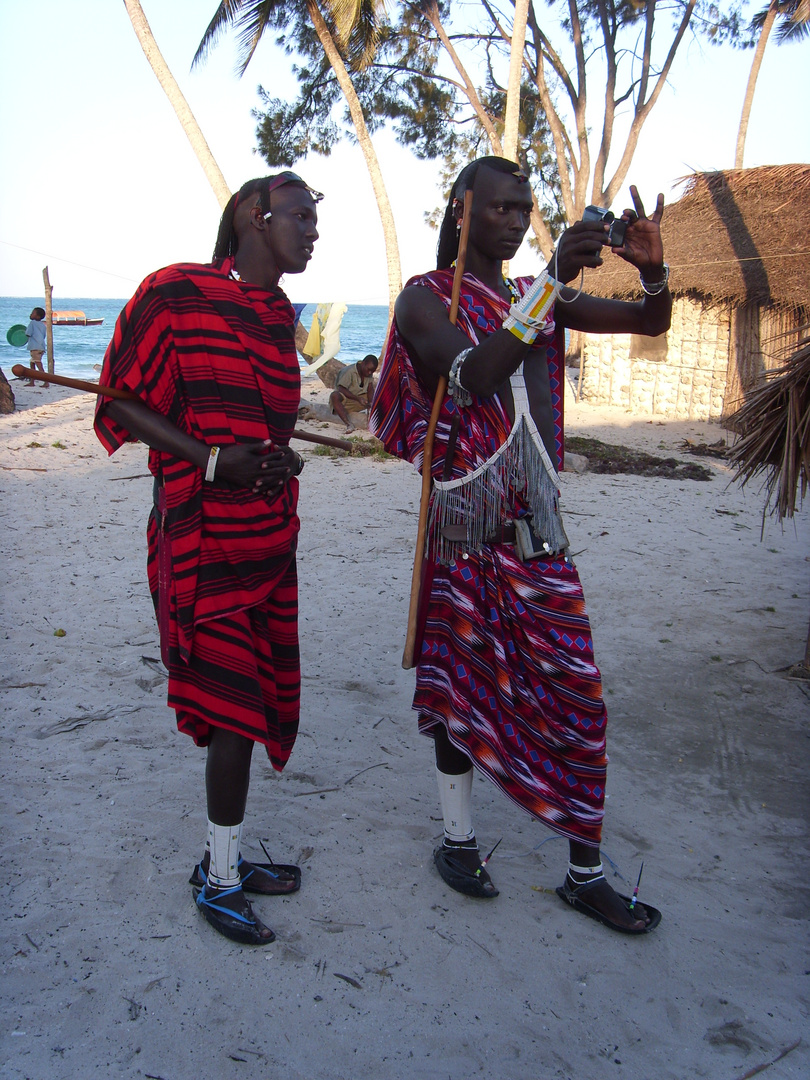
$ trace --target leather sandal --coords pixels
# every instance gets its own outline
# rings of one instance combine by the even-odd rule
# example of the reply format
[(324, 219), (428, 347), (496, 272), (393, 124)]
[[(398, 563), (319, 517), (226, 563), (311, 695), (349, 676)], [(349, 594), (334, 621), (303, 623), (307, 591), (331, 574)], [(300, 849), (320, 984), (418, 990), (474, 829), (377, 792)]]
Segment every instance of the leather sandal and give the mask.
[[(642, 905), (650, 921), (641, 927), (636, 928), (622, 925), (611, 919), (582, 898), (605, 880), (604, 874), (595, 879), (578, 884), (567, 875), (562, 886), (556, 889), (557, 895), (576, 910), (600, 922), (610, 928), (626, 934), (636, 935), (649, 933), (660, 924), (662, 917), (661, 912), (646, 902)], [(632, 915), (633, 910), (630, 897), (615, 893)]]
[(479, 861), (476, 870), (470, 867), (458, 857), (461, 851), (471, 852), (477, 855), (479, 849), (448, 846), (442, 844), (434, 850), (434, 862), (440, 875), (447, 885), (460, 893), (476, 898), (488, 899), (498, 897), (499, 891), (494, 885), (487, 870)]
[[(291, 864), (279, 864), (272, 862), (265, 864), (251, 863), (239, 856), (238, 865), (242, 888), (246, 892), (259, 895), (289, 895), (299, 890), (301, 883), (301, 868)], [(202, 889), (207, 881), (207, 875), (201, 863), (197, 863), (188, 882), (196, 889)], [(282, 877), (283, 873), (288, 877)]]
[[(272, 943), (275, 939), (275, 933), (263, 924), (254, 914), (250, 902), (243, 895), (242, 887), (238, 886), (223, 890), (213, 890), (205, 883), (196, 895), (196, 904), (206, 919), (220, 934), (240, 944), (265, 945)], [(241, 897), (243, 904), (242, 911), (237, 911), (226, 903), (228, 897)]]

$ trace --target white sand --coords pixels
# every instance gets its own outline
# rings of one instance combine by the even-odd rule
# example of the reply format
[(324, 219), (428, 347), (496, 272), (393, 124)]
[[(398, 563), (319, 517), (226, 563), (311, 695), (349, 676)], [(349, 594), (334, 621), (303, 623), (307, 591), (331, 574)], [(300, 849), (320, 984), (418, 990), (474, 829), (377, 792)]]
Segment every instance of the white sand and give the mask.
[[(300, 576), (303, 695), (300, 739), (282, 778), (256, 753), (244, 851), (257, 858), (261, 836), (277, 860), (301, 862), (305, 881), (296, 897), (259, 899), (257, 908), (279, 937), (269, 948), (249, 950), (220, 938), (195, 910), (187, 880), (204, 837), (203, 752), (174, 730), (145, 575), (144, 528), (152, 491), (143, 447), (127, 447), (109, 461), (91, 431), (92, 400), (69, 391), (30, 389), (13, 382), (20, 411), (0, 418), (0, 505), (4, 567), (1, 686), (6, 738), (3, 758), (3, 1014), (0, 1074), (5, 1080), (146, 1077), (180, 1080), (216, 1077), (274, 1080), (496, 1080), (737, 1078), (772, 1060), (807, 1032), (806, 918), (807, 688), (781, 670), (803, 657), (808, 615), (808, 514), (782, 531), (769, 519), (760, 543), (761, 497), (728, 486), (728, 469), (713, 462), (711, 483), (626, 476), (565, 475), (568, 530), (586, 588), (611, 715), (609, 793), (603, 849), (631, 885), (644, 859), (641, 895), (664, 911), (662, 926), (649, 937), (625, 938), (564, 907), (552, 890), (563, 878), (567, 845), (552, 836), (481, 779), (474, 786), (475, 819), (482, 846), (504, 838), (490, 868), (502, 894), (491, 904), (453, 894), (436, 874), (430, 855), (441, 829), (429, 741), (418, 737), (410, 704), (414, 673), (400, 670), (418, 497), (416, 473), (402, 462), (318, 457), (303, 443)], [(723, 434), (714, 424), (658, 422), (568, 403), (568, 430), (657, 451), (688, 437), (712, 443)], [(809, 1075), (807, 1041), (765, 1072), (768, 1080)]]

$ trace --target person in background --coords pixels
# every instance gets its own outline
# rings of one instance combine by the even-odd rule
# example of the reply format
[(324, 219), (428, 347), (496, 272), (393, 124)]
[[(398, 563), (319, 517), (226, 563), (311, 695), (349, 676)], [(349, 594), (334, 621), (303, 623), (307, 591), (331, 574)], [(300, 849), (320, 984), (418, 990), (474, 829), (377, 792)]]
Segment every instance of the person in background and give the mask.
[(345, 433), (350, 433), (355, 429), (349, 415), (368, 410), (372, 400), (374, 388), (373, 375), (378, 365), (378, 358), (370, 353), (363, 360), (345, 367), (338, 377), (335, 389), (330, 396), (330, 403), (333, 412), (341, 418), (346, 426)]
[[(34, 307), (30, 315), (30, 321), (26, 329), (26, 334), (28, 341), (27, 345), (30, 355), (30, 365), (31, 369), (45, 372), (42, 360), (46, 347), (46, 325), (45, 321), (46, 313), (42, 307)], [(31, 378), (25, 385), (33, 387), (36, 383)], [(46, 387), (50, 384), (43, 380), (41, 385)]]

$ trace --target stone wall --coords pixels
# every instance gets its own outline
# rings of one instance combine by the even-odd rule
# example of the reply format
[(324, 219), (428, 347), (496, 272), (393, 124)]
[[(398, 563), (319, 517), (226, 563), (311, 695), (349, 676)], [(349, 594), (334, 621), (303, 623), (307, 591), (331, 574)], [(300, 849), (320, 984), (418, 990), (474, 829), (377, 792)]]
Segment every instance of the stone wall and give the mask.
[(595, 403), (621, 406), (637, 415), (659, 414), (681, 419), (703, 419), (718, 418), (722, 415), (730, 346), (730, 312), (726, 309), (706, 310), (689, 299), (681, 298), (674, 301), (671, 328), (665, 337), (651, 339), (628, 335), (603, 336), (587, 335), (584, 339), (584, 360), (581, 399)]

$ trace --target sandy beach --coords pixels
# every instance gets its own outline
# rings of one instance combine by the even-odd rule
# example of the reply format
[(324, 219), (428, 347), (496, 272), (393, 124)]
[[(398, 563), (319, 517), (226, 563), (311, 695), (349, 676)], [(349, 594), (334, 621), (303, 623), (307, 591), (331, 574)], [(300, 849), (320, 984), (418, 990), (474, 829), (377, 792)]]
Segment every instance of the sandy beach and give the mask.
[[(562, 496), (567, 528), (586, 591), (610, 714), (608, 798), (603, 847), (616, 888), (631, 890), (643, 860), (641, 895), (664, 912), (659, 930), (643, 937), (620, 936), (564, 906), (553, 892), (564, 876), (568, 847), (480, 778), (474, 784), (474, 819), (482, 848), (504, 838), (489, 868), (501, 894), (493, 903), (467, 899), (444, 886), (431, 861), (441, 828), (430, 741), (419, 736), (410, 706), (414, 675), (400, 669), (420, 486), (413, 468), (394, 459), (326, 457), (304, 442), (299, 559), (303, 691), (300, 735), (288, 767), (280, 777), (257, 751), (242, 847), (247, 858), (261, 858), (260, 838), (276, 860), (302, 865), (303, 888), (291, 898), (258, 898), (256, 909), (278, 936), (274, 945), (252, 950), (219, 937), (196, 911), (187, 880), (204, 842), (203, 752), (174, 728), (146, 579), (144, 532), (152, 492), (143, 446), (128, 446), (109, 460), (91, 430), (93, 399), (70, 390), (28, 388), (14, 381), (18, 412), (0, 418), (0, 507), (4, 569), (0, 685), (8, 753), (2, 756), (3, 1019), (0, 1076), (5, 1080), (104, 1078), (291, 1080), (602, 1080), (724, 1080), (797, 1078), (809, 1075), (806, 838), (809, 686), (787, 678), (786, 669), (803, 658), (810, 604), (808, 508), (783, 529), (767, 517), (761, 541), (762, 497), (731, 484), (727, 465), (709, 458), (710, 482), (566, 472)], [(724, 436), (716, 424), (663, 421), (575, 402), (568, 396), (567, 431), (694, 461), (674, 450), (683, 438), (710, 443)]]

